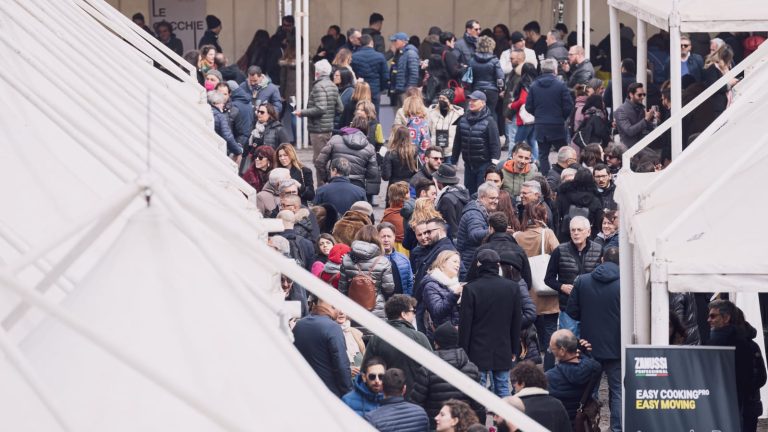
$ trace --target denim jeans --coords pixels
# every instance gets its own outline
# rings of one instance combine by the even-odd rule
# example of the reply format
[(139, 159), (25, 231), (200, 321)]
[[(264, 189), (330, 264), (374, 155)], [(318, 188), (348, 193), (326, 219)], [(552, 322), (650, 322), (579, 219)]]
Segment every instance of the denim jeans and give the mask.
[[(621, 360), (599, 360), (602, 367), (602, 371), (606, 373), (609, 390), (610, 427), (611, 432), (621, 432), (622, 391), (621, 372)], [(599, 387), (599, 383), (595, 390), (596, 394)]]
[[(517, 126), (517, 131), (514, 138), (515, 143), (524, 141), (527, 142), (532, 149), (532, 161), (539, 161), (539, 152), (538, 143), (535, 136), (534, 131), (534, 125), (530, 124), (530, 125)], [(511, 155), (511, 147), (510, 149), (510, 157)]]
[(467, 189), (471, 195), (477, 192), (478, 187), (484, 182), (484, 177), (485, 171), (490, 165), (490, 161), (489, 161), (475, 168), (471, 167), (470, 165), (465, 163), (464, 184)]
[(559, 329), (569, 329), (578, 339), (580, 336), (580, 321), (575, 320), (571, 317), (565, 312), (561, 311), (559, 315)]
[(516, 136), (518, 128), (515, 120), (510, 121), (506, 120), (504, 126), (505, 136), (506, 138), (506, 142), (508, 146), (508, 158), (511, 158), (513, 149), (516, 143)]
[(538, 315), (535, 321), (536, 330), (538, 336), (540, 349), (544, 354), (543, 366), (545, 371), (553, 368), (555, 364), (555, 360), (553, 355), (548, 349), (550, 340), (553, 333), (557, 330), (558, 322), (558, 316), (557, 312), (552, 314), (548, 314)]
[(499, 371), (480, 371), (480, 383), (482, 386), (487, 388), (499, 397), (505, 397), (510, 395), (510, 370), (501, 370)]

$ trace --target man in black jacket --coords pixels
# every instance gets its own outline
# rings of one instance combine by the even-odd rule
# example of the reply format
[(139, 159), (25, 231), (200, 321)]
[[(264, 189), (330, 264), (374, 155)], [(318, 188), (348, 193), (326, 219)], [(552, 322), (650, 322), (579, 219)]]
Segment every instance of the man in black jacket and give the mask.
[(569, 329), (578, 339), (579, 335), (579, 322), (570, 317), (565, 310), (570, 295), (572, 291), (574, 282), (579, 275), (592, 272), (599, 263), (602, 250), (599, 244), (589, 240), (590, 230), (589, 220), (582, 216), (577, 216), (570, 220), (570, 230), (571, 240), (560, 244), (551, 254), (544, 281), (547, 286), (559, 292), (560, 311), (559, 324), (559, 329)]
[(434, 173), (438, 171), (444, 160), (443, 150), (437, 146), (430, 146), (425, 151), (425, 162), (419, 170), (412, 177), (409, 182), (410, 186), (415, 187), (424, 180), (432, 181)]
[(509, 372), (511, 368), (514, 353), (519, 352), (520, 340), (521, 305), (519, 292), (509, 288), (509, 281), (499, 276), (499, 256), (494, 250), (483, 250), (477, 254), (478, 270), (478, 277), (470, 281), (463, 289), (459, 331), (459, 344), (466, 352), (481, 372), (481, 385), (485, 386), (490, 376), (492, 390), (498, 397), (509, 396)]
[(532, 277), (529, 263), (525, 252), (517, 243), (513, 236), (507, 232), (508, 223), (508, 219), (505, 213), (501, 212), (494, 212), (489, 215), (489, 225), (491, 232), (482, 245), (478, 247), (477, 252), (487, 249), (491, 249), (497, 252), (500, 257), (505, 254), (511, 254), (517, 257), (516, 262), (520, 262), (520, 275), (525, 282), (528, 288), (532, 287)]
[(581, 323), (581, 337), (592, 344), (592, 357), (601, 364), (602, 372), (606, 373), (608, 383), (611, 431), (616, 432), (621, 431), (622, 386), (621, 381), (620, 298), (619, 263), (619, 250), (615, 247), (609, 247), (604, 252), (601, 263), (590, 273), (577, 278), (568, 301), (567, 314)]
[(463, 157), (465, 165), (464, 183), (470, 194), (476, 193), (479, 185), (483, 183), (486, 169), (491, 164), (496, 165), (500, 157), (500, 142), (497, 124), (490, 110), (486, 105), (486, 94), (478, 90), (469, 94), (469, 111), (459, 119), (458, 126), (454, 139), (451, 162), (458, 165), (459, 157)]
[[(460, 400), (469, 404), (480, 417), (484, 411), (484, 407), (434, 373), (422, 367), (417, 375), (411, 395), (412, 401), (423, 406), (427, 412), (430, 422), (430, 430), (436, 429), (434, 418), (447, 400), (452, 399)], [(458, 331), (449, 321), (439, 326), (434, 332), (435, 348), (436, 355), (475, 381), (479, 381), (480, 376), (476, 365), (470, 361), (466, 353), (462, 348), (458, 347)]]
[(384, 18), (382, 14), (375, 12), (369, 16), (369, 27), (362, 30), (362, 35), (370, 35), (374, 44), (373, 47), (376, 51), (382, 54), (386, 54), (387, 52), (384, 38), (381, 33), (381, 31), (383, 24)]
[[(416, 299), (404, 294), (395, 294), (385, 302), (385, 313), (389, 324), (396, 329), (426, 349), (432, 351), (429, 341), (426, 336), (415, 329), (412, 322), (415, 318)], [(392, 346), (378, 336), (374, 335), (369, 342), (363, 359), (364, 364), (370, 357), (381, 357), (390, 369), (396, 368), (404, 372), (406, 383), (406, 394), (410, 394), (413, 386), (415, 376), (421, 365)], [(385, 379), (385, 397), (393, 394), (387, 394)]]
[(205, 45), (212, 45), (215, 47), (216, 51), (220, 53), (223, 52), (218, 42), (218, 35), (220, 34), (222, 27), (222, 23), (220, 19), (214, 15), (206, 15), (206, 23), (207, 29), (201, 38), (198, 43), (198, 49)]
[(464, 186), (459, 184), (455, 166), (445, 164), (441, 166), (433, 176), (434, 181), (437, 185), (438, 191), (436, 207), (448, 225), (448, 235), (454, 240), (458, 232), (458, 228), (464, 206), (472, 199), (468, 191)]

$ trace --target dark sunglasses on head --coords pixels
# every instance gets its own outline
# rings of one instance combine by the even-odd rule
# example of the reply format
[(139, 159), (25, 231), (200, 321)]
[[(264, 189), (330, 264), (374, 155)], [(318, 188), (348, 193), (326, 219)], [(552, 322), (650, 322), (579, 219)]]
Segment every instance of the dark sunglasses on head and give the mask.
[(382, 374), (378, 374), (370, 373), (367, 375), (367, 379), (370, 381), (379, 380), (379, 381), (383, 381), (384, 376), (383, 372)]

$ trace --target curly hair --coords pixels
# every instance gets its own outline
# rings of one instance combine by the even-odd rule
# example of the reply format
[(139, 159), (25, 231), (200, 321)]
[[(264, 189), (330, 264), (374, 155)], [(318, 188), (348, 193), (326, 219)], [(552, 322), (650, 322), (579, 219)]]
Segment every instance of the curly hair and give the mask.
[(421, 223), (425, 223), (431, 219), (437, 217), (442, 218), (441, 213), (435, 209), (434, 202), (428, 198), (419, 198), (415, 201), (414, 210), (409, 223), (412, 228)]
[(511, 371), (511, 382), (521, 384), (527, 387), (536, 387), (544, 389), (547, 389), (547, 381), (546, 376), (543, 371), (538, 368), (534, 363), (529, 360), (527, 360), (517, 364)]
[(458, 422), (454, 427), (454, 432), (465, 432), (474, 424), (479, 423), (479, 420), (476, 414), (470, 407), (468, 404), (462, 401), (454, 399), (450, 399), (443, 404), (448, 407), (452, 418), (457, 418)]
[(496, 46), (496, 42), (493, 38), (486, 36), (482, 36), (478, 38), (476, 52), (481, 53), (493, 53)]

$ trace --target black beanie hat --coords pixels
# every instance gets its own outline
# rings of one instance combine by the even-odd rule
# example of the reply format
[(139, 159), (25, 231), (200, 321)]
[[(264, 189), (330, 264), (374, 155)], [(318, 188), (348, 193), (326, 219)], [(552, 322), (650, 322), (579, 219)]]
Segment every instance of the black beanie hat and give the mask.
[(208, 29), (213, 29), (219, 27), (221, 24), (221, 20), (215, 16), (213, 15), (207, 15), (206, 18), (206, 24)]
[(454, 348), (458, 346), (458, 330), (449, 322), (444, 323), (438, 327), (435, 331), (433, 336), (436, 344), (438, 345), (440, 349), (447, 349)]

